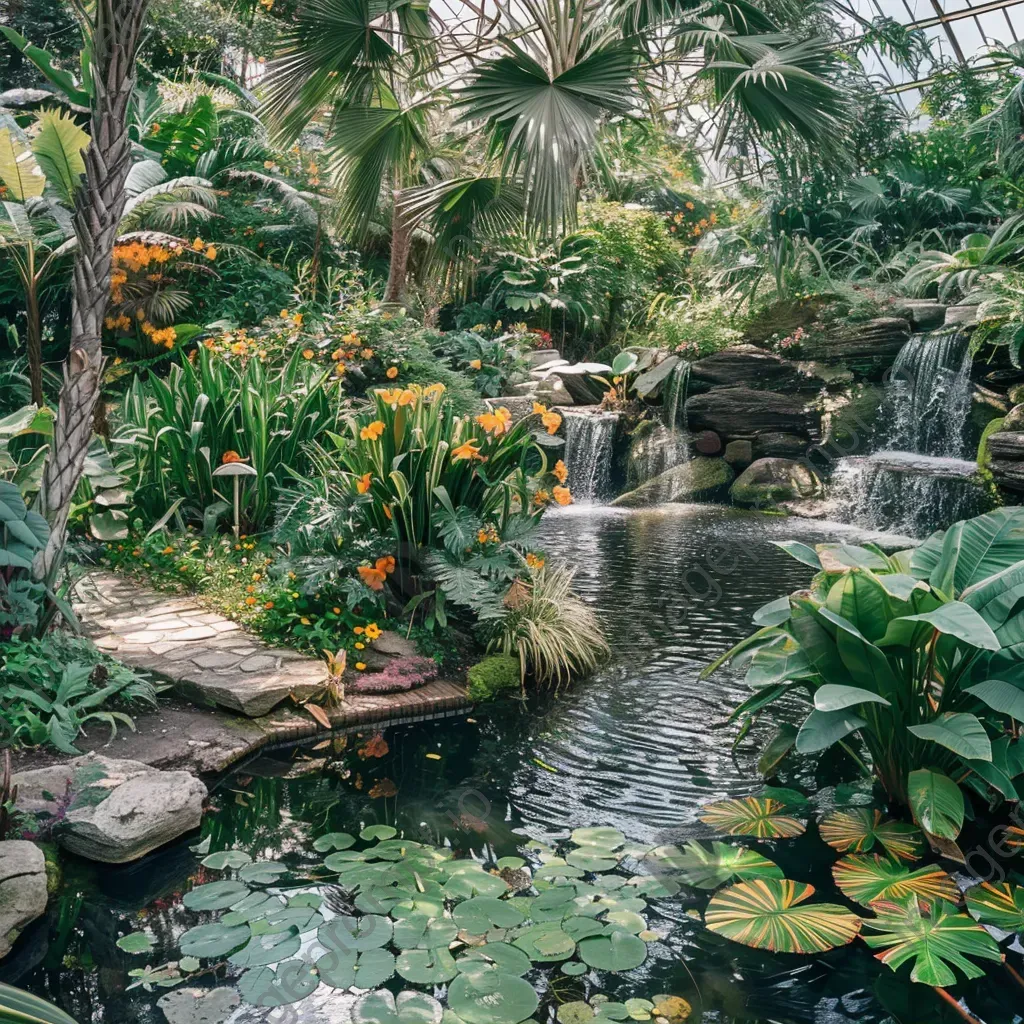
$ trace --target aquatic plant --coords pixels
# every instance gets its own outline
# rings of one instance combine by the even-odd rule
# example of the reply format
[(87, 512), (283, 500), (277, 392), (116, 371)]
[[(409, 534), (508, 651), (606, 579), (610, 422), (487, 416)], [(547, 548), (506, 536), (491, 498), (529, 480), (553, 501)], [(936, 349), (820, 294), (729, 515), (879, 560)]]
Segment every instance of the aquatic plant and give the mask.
[(963, 522), (932, 536), (917, 549), (889, 556), (872, 546), (779, 544), (817, 572), (809, 588), (765, 605), (754, 616), (761, 628), (705, 670), (704, 679), (727, 660), (743, 661), (752, 695), (733, 712), (733, 719), (748, 722), (786, 697), (811, 706), (798, 729), (784, 724), (763, 764), (771, 773), (791, 750), (811, 756), (839, 744), (877, 778), (894, 804), (907, 806), (932, 841), (955, 841), (965, 818), (964, 788), (988, 802), (1019, 798), (1014, 780), (1024, 775), (1024, 745), (1017, 736), (1024, 719), (1022, 594), (1024, 590), (1024, 508), (1009, 507)]

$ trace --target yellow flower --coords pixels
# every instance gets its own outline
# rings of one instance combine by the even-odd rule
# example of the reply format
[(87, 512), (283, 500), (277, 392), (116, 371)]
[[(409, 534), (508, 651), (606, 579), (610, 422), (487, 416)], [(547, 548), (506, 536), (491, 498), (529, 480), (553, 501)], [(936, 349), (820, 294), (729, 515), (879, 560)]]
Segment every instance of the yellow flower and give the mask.
[(548, 504), (551, 499), (549, 492), (543, 489), (539, 489), (533, 496), (533, 503), (538, 506), (544, 506)]
[(265, 169), (272, 169), (274, 166), (274, 161), (270, 160), (266, 160), (263, 165)]
[(475, 370), (482, 370), (482, 361), (479, 359), (474, 359), (469, 362), (470, 367)]
[(475, 459), (486, 462), (486, 458), (480, 454), (480, 448), (474, 444), (477, 438), (472, 438), (456, 448), (452, 452), (452, 461), (471, 460)]
[(398, 401), (399, 406), (415, 405), (416, 395), (414, 391), (407, 389), (402, 391)]
[(366, 649), (365, 648), (365, 644), (361, 642), (356, 642), (354, 645), (355, 649), (360, 650)]
[(364, 671), (366, 668), (366, 664), (362, 662), (356, 662), (355, 668), (359, 671)]
[(399, 401), (402, 395), (402, 389), (397, 388), (393, 389), (381, 389), (376, 392), (381, 398), (384, 403), (388, 405), (396, 405)]
[(306, 617), (300, 617), (300, 623), (305, 626), (309, 626), (311, 624), (310, 620)]
[(552, 494), (554, 498), (560, 506), (568, 506), (572, 501), (572, 497), (569, 489), (561, 486), (557, 486), (552, 489)]
[(489, 433), (493, 433), (496, 437), (508, 431), (511, 424), (511, 412), (505, 407), (501, 407), (492, 413), (485, 413), (476, 417), (476, 422)]
[(302, 351), (302, 357), (307, 360), (313, 359), (315, 352), (311, 349), (307, 348)]
[(399, 372), (397, 367), (392, 366), (387, 369), (386, 373), (386, 377), (392, 380), (397, 377)]
[(368, 348), (364, 348), (361, 353), (362, 359), (369, 359), (373, 357), (374, 353), (372, 349)]
[(548, 410), (546, 406), (535, 401), (533, 401), (532, 412), (533, 414), (542, 416), (547, 414)]
[(538, 570), (544, 567), (546, 559), (531, 552), (526, 555), (525, 559), (527, 566), (533, 569)]
[(212, 245), (207, 247), (205, 254), (206, 258), (210, 260), (215, 260), (217, 256), (217, 252), (216, 248)]
[(303, 322), (303, 313), (296, 313), (292, 318), (293, 322), (297, 325), (301, 325)]
[(373, 641), (381, 637), (382, 631), (375, 622), (368, 624), (365, 628), (365, 635), (368, 640)]
[(563, 418), (557, 413), (553, 412), (547, 412), (541, 417), (542, 423), (546, 428), (549, 435), (554, 435), (560, 427)]
[(568, 470), (563, 460), (559, 459), (556, 463), (552, 471), (553, 474), (559, 482), (560, 484), (564, 484), (568, 476)]
[(279, 314), (280, 318), (287, 319), (289, 316), (287, 309), (282, 309)]
[(204, 243), (202, 239), (197, 236), (194, 240), (192, 244), (192, 248), (197, 251), (201, 251), (204, 247)]
[(430, 385), (424, 389), (423, 393), (424, 399), (430, 399), (436, 396), (440, 396), (445, 390), (445, 386), (443, 383), (437, 382)]
[(375, 420), (360, 430), (360, 440), (377, 440), (383, 433), (385, 429), (385, 424), (379, 420)]
[(371, 473), (367, 472), (358, 479), (356, 485), (358, 494), (365, 494), (370, 490), (371, 484)]

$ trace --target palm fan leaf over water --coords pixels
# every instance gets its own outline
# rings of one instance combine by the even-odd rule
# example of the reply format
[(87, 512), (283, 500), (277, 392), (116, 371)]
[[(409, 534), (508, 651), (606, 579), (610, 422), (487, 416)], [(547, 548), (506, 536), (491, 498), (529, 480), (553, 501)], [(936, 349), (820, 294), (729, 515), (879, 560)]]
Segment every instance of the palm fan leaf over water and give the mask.
[(940, 901), (929, 909), (923, 909), (916, 897), (911, 897), (904, 903), (877, 902), (873, 907), (877, 915), (875, 919), (865, 919), (864, 928), (879, 934), (862, 936), (870, 948), (882, 950), (875, 956), (894, 970), (913, 960), (911, 980), (933, 986), (950, 986), (958, 980), (953, 968), (957, 968), (968, 978), (984, 977), (984, 970), (967, 958), (972, 957), (998, 962), (1003, 961), (997, 943), (980, 924), (945, 901)]
[(867, 853), (879, 844), (892, 856), (899, 859), (913, 861), (924, 853), (924, 837), (920, 830), (911, 824), (891, 820), (883, 820), (883, 813), (876, 808), (859, 807), (850, 809), (832, 811), (820, 822), (819, 831), (822, 839), (840, 853)]
[(912, 870), (903, 864), (878, 854), (851, 854), (833, 866), (834, 881), (845, 896), (867, 907), (877, 901), (898, 902), (913, 894), (925, 901), (945, 900), (954, 903), (959, 901), (960, 893), (953, 879), (940, 868), (933, 865)]
[(1024, 933), (1024, 886), (1014, 886), (1005, 882), (998, 883), (984, 883), (967, 890), (965, 896), (968, 910), (980, 922), (1010, 932)]
[(842, 906), (826, 903), (805, 903), (816, 892), (812, 885), (785, 879), (757, 879), (726, 888), (712, 898), (705, 913), (705, 925), (712, 931), (745, 945), (775, 952), (814, 953), (849, 944), (861, 930), (861, 919)]
[(784, 812), (786, 806), (780, 801), (770, 798), (746, 797), (741, 799), (722, 801), (705, 806), (700, 813), (700, 820), (728, 835), (742, 835), (760, 838), (790, 838), (804, 834), (805, 824)]

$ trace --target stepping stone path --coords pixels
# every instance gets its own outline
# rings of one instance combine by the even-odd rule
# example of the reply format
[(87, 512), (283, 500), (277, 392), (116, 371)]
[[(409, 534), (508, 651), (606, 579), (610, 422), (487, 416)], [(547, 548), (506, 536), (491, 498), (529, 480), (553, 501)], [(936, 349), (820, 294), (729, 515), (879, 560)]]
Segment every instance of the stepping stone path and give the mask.
[(172, 680), (178, 693), (197, 704), (216, 705), (252, 717), (263, 716), (291, 694), (300, 700), (313, 694), (326, 683), (327, 671), (323, 662), (290, 650), (275, 648), (244, 632), (238, 624), (217, 613), (208, 611), (187, 597), (163, 594), (111, 573), (92, 572), (75, 586), (75, 606), (83, 625), (98, 647), (129, 665), (154, 672)]

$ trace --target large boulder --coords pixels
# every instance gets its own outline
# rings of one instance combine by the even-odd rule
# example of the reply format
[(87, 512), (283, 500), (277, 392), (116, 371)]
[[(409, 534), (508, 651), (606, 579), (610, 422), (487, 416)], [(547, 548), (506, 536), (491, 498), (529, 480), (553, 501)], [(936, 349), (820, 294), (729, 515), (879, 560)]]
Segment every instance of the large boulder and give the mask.
[(988, 435), (985, 443), (988, 456), (987, 466), (997, 484), (1004, 489), (1017, 493), (1024, 492), (1024, 432), (1003, 429)]
[(752, 452), (753, 460), (765, 458), (774, 458), (797, 459), (802, 458), (808, 450), (808, 441), (806, 437), (786, 432), (768, 431), (757, 435), (752, 446)]
[(18, 789), (18, 809), (35, 814), (48, 814), (58, 819), (54, 832), (59, 844), (69, 851), (95, 861), (114, 864), (134, 861), (199, 826), (207, 790), (204, 784), (186, 771), (160, 771), (138, 761), (121, 760), (90, 754), (65, 763), (20, 773), (13, 780)]
[(723, 492), (735, 476), (732, 468), (721, 458), (698, 456), (671, 469), (650, 480), (633, 490), (616, 498), (611, 505), (622, 507), (639, 507), (668, 502), (686, 502), (714, 497)]
[(934, 330), (942, 327), (945, 321), (947, 305), (930, 299), (906, 299), (899, 303), (895, 312), (908, 318), (914, 331), (920, 332)]
[(800, 358), (827, 362), (840, 362), (866, 376), (877, 376), (893, 363), (900, 350), (911, 335), (910, 321), (901, 317), (880, 317), (866, 322), (846, 324), (827, 334), (815, 333), (800, 342)]
[(737, 386), (733, 387), (717, 387), (705, 393), (691, 396), (686, 402), (685, 410), (690, 430), (711, 430), (727, 441), (738, 438), (750, 439), (763, 432), (784, 432), (809, 437), (816, 435), (820, 424), (820, 414), (813, 410), (800, 398), (771, 391)]
[(47, 900), (46, 866), (42, 851), (33, 842), (19, 841), (0, 842), (0, 959), (8, 954), (21, 931), (30, 923), (45, 912)]
[(821, 496), (823, 492), (821, 481), (813, 470), (803, 462), (780, 458), (762, 458), (752, 464), (735, 480), (730, 489), (730, 496), (735, 504), (760, 508), (776, 506), (781, 502), (792, 501), (804, 501)]
[(693, 363), (690, 372), (692, 382), (721, 386), (744, 386), (756, 389), (784, 392), (801, 391), (817, 392), (825, 382), (809, 368), (803, 368), (772, 352), (751, 344), (742, 344), (730, 347), (711, 354)]

